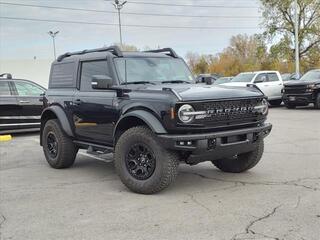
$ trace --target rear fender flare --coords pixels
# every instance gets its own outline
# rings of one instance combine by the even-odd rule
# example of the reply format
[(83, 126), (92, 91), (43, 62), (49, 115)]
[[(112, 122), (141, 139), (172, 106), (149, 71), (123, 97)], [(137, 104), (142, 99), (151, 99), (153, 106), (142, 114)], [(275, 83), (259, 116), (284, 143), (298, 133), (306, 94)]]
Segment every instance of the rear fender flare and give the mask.
[[(58, 120), (63, 131), (70, 137), (74, 137), (74, 135), (71, 126), (65, 113), (61, 107), (57, 106), (50, 106), (43, 111), (41, 117), (41, 126), (40, 135), (41, 137), (42, 133), (44, 127), (45, 119), (47, 119), (47, 116), (53, 114), (55, 115)], [(40, 140), (41, 142), (41, 138), (40, 136)]]

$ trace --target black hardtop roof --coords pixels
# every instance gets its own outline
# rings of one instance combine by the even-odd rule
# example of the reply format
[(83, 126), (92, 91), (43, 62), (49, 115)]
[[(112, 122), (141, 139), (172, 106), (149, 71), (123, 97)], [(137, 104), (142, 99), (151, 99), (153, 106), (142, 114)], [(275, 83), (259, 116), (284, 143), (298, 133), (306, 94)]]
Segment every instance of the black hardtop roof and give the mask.
[(76, 60), (81, 59), (81, 60), (98, 58), (99, 59), (104, 58), (110, 54), (116, 57), (171, 57), (178, 58), (178, 56), (173, 49), (169, 48), (167, 48), (145, 51), (142, 52), (138, 51), (129, 51), (131, 52), (126, 51), (122, 52), (119, 47), (115, 46), (111, 46), (111, 47), (102, 48), (72, 52), (68, 52), (59, 56), (56, 61), (57, 62), (62, 62), (65, 60)]

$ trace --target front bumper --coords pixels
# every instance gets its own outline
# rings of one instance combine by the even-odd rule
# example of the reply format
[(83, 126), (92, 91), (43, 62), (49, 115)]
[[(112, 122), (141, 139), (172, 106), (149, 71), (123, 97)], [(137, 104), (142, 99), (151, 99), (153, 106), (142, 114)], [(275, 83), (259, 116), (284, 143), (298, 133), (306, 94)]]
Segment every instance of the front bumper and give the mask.
[(249, 152), (255, 149), (257, 142), (267, 136), (271, 131), (272, 125), (266, 122), (265, 124), (255, 127), (236, 130), (225, 131), (208, 133), (197, 134), (163, 135), (158, 135), (159, 140), (164, 147), (168, 149), (181, 151), (185, 151), (189, 152), (193, 155), (199, 157), (203, 157), (210, 156), (210, 160), (227, 157), (233, 156), (242, 153)]
[(287, 104), (300, 105), (302, 106), (307, 105), (314, 102), (315, 96), (313, 92), (309, 92), (311, 93), (295, 94), (284, 94), (283, 97), (283, 102)]

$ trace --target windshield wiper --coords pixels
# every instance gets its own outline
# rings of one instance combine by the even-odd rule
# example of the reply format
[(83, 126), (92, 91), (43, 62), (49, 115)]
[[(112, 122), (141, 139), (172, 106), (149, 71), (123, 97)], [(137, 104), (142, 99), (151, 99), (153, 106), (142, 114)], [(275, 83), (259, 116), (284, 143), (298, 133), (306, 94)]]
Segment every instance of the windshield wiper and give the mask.
[(160, 83), (186, 83), (190, 84), (190, 82), (189, 81), (181, 80), (173, 80), (169, 81), (163, 81)]
[(155, 85), (155, 83), (148, 81), (133, 81), (131, 82), (124, 82), (120, 84), (122, 85), (137, 84), (150, 84)]

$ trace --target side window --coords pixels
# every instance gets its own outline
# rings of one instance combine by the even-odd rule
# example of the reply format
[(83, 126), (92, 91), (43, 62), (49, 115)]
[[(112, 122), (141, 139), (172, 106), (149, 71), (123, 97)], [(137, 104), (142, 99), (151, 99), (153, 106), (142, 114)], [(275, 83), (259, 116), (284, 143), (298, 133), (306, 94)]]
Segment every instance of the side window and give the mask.
[(96, 90), (92, 89), (91, 80), (92, 82), (92, 76), (97, 75), (109, 75), (108, 67), (106, 59), (101, 61), (96, 61), (84, 62), (82, 63), (81, 72), (80, 87), (81, 91), (94, 91)]
[(270, 82), (279, 81), (278, 75), (275, 73), (269, 73), (268, 76)]
[(10, 86), (9, 88), (9, 83), (8, 81), (4, 81), (0, 80), (0, 96), (9, 96), (11, 95)]
[(266, 82), (267, 80), (267, 75), (265, 74), (260, 74), (256, 77), (255, 82)]
[(19, 96), (33, 96), (37, 97), (44, 92), (44, 90), (37, 86), (30, 83), (24, 82), (15, 82), (15, 85)]

